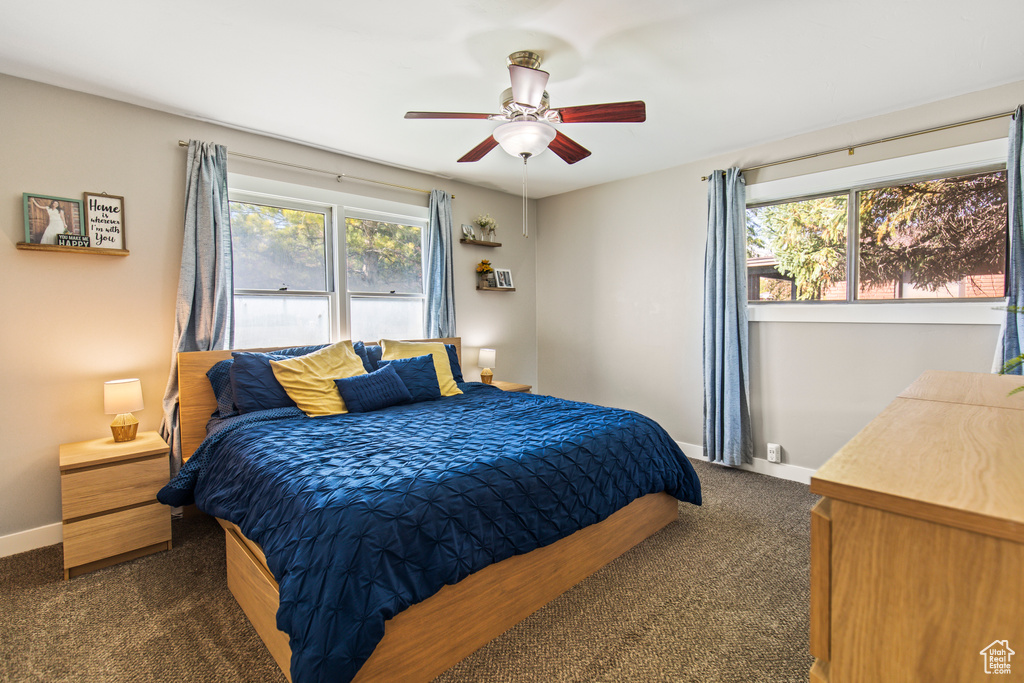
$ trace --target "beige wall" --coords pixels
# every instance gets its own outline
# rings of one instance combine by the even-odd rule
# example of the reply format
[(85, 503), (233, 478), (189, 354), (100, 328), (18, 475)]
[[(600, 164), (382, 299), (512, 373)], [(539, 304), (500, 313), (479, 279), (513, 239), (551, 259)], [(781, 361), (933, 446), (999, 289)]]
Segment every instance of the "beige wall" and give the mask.
[[(5, 291), (0, 316), (5, 325), (0, 340), (0, 472), (0, 537), (60, 521), (60, 489), (57, 451), (61, 443), (109, 436), (110, 417), (102, 413), (102, 382), (131, 375), (142, 379), (146, 408), (137, 414), (143, 430), (159, 428), (161, 400), (168, 374), (182, 237), (185, 152), (176, 142), (192, 138), (225, 144), (231, 150), (425, 189), (438, 188), (454, 194), (453, 216), (456, 227), (485, 212), (498, 219), (501, 248), (454, 246), (458, 332), (463, 339), (467, 380), (479, 377), (475, 354), (481, 345), (498, 349), (497, 377), (536, 384), (535, 240), (520, 237), (521, 198), (355, 159), (290, 143), (27, 81), (0, 75), (0, 131), (3, 137), (3, 163), (0, 167), (0, 211), (6, 244), (0, 246), (0, 267)], [(14, 245), (23, 239), (22, 195), (23, 191), (78, 199), (84, 191), (124, 195), (128, 257), (18, 251)], [(339, 188), (333, 177), (230, 158), (231, 172), (332, 189)], [(483, 257), (512, 270), (517, 293), (477, 293), (473, 266)], [(351, 182), (346, 192), (406, 203), (426, 204), (426, 195)]]
[[(706, 185), (700, 178), (715, 168), (744, 167), (1014, 109), (1024, 98), (1024, 82), (1017, 83), (908, 110), (848, 124), (642, 176), (541, 200), (538, 254), (538, 343), (540, 383), (545, 393), (638, 410), (658, 420), (676, 440), (702, 444), (702, 279), (706, 226)], [(859, 324), (761, 322), (751, 324), (751, 406), (757, 457), (765, 458), (767, 440), (783, 445), (785, 463), (816, 469), (925, 368), (989, 371), (998, 328), (990, 325)], [(1003, 137), (1007, 134), (1009, 119), (1001, 120), (856, 150), (856, 155), (837, 154), (746, 174), (749, 184)], [(679, 135), (699, 135), (699, 131), (681, 131)]]

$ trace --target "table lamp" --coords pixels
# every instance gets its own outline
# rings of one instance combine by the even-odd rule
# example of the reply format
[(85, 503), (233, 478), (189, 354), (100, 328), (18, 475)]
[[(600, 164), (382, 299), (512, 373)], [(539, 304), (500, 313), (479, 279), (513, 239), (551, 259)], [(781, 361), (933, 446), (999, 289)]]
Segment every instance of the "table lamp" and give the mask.
[(493, 379), (493, 374), (491, 367), (496, 366), (496, 351), (493, 349), (481, 348), (479, 352), (478, 362), (478, 366), (482, 368), (481, 375), (481, 381), (486, 384), (491, 384)]
[(140, 379), (133, 378), (110, 381), (104, 383), (104, 413), (117, 415), (111, 424), (111, 430), (115, 442), (124, 442), (134, 440), (137, 434), (138, 421), (131, 412), (144, 409), (144, 405)]

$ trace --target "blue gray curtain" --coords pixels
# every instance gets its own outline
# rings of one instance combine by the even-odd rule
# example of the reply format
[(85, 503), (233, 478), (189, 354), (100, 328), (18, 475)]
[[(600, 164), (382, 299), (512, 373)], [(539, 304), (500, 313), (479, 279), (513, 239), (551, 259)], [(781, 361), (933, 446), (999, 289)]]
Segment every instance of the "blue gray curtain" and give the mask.
[(451, 197), (446, 193), (436, 189), (431, 191), (429, 203), (429, 222), (426, 243), (426, 311), (424, 333), (425, 338), (448, 337), (455, 336), (456, 328), (455, 301), (453, 283), (452, 228)]
[(160, 431), (172, 448), (171, 465), (172, 475), (180, 468), (181, 460), (177, 366), (177, 353), (230, 348), (233, 340), (233, 301), (232, 256), (228, 201), (227, 164), (227, 150), (224, 146), (192, 140), (189, 144), (187, 161), (184, 236), (178, 291), (170, 374), (163, 402), (164, 416)]
[[(1006, 363), (1019, 357), (1024, 349), (1024, 305), (1024, 106), (1019, 106), (1016, 111), (1010, 125), (1007, 173), (1009, 226), (1009, 266), (1007, 274), (1007, 313), (1002, 326), (996, 360), (1000, 368)], [(1009, 373), (1022, 374), (1023, 365), (1017, 364)]]
[(715, 170), (708, 181), (708, 228), (705, 259), (703, 349), (704, 407), (704, 445), (709, 461), (730, 466), (738, 466), (753, 459), (753, 448), (750, 423), (745, 224), (745, 182), (739, 169)]

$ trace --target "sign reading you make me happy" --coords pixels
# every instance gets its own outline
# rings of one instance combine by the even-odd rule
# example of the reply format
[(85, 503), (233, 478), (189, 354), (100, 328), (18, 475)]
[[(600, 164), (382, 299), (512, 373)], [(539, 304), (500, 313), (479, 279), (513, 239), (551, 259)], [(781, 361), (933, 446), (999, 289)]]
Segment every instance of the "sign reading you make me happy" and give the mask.
[(120, 196), (85, 193), (87, 235), (88, 233), (91, 248), (120, 249), (125, 249), (124, 198)]

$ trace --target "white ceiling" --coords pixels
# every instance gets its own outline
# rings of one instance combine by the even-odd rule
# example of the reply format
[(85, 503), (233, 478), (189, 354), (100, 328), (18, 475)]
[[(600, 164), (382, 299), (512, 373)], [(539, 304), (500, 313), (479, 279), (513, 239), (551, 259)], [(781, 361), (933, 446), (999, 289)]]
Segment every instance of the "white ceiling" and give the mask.
[(549, 152), (530, 160), (530, 196), (541, 197), (674, 166), (763, 142), (1024, 79), (1024, 0), (527, 0), (380, 1), (320, 0), (0, 0), (0, 72), (232, 126), (518, 194), (521, 188), (521, 162), (496, 148), (480, 162), (459, 165), (455, 160), (489, 135), (497, 123), (477, 120), (404, 120), (406, 110), (498, 112), (498, 96), (509, 84), (504, 58), (516, 49), (542, 52), (552, 107), (644, 99), (649, 117), (645, 124), (562, 124), (561, 130), (594, 153), (571, 167)]

